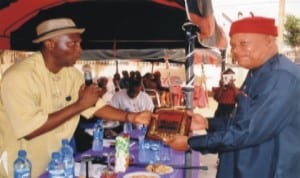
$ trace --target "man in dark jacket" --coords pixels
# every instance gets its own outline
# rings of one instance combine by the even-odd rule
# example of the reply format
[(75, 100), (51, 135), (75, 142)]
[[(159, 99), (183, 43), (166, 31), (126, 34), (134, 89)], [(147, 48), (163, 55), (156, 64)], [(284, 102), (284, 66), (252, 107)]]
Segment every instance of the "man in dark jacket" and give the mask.
[(248, 74), (241, 88), (244, 93), (237, 97), (238, 108), (236, 113), (231, 119), (222, 119), (221, 117), (210, 119), (206, 119), (199, 114), (192, 114), (193, 117), (192, 130), (202, 129), (204, 128), (208, 129), (207, 135), (187, 137), (179, 136), (165, 140), (170, 146), (177, 149), (184, 150), (191, 148), (203, 152), (201, 153), (216, 152), (220, 153), (220, 163), (218, 169), (217, 178), (298, 178), (300, 175), (300, 121), (299, 117), (300, 113), (300, 68), (284, 56), (278, 53), (278, 48), (276, 44), (277, 29), (274, 19), (262, 17), (249, 17), (233, 22), (229, 33), (232, 54), (240, 66), (249, 69)]

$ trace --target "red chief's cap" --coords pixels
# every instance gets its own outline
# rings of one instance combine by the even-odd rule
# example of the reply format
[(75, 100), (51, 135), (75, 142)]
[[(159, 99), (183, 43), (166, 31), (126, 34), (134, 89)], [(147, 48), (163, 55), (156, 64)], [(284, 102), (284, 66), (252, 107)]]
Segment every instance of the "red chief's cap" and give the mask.
[(256, 16), (251, 16), (253, 17), (249, 17), (238, 20), (232, 23), (229, 34), (229, 36), (231, 36), (237, 33), (254, 33), (265, 34), (274, 36), (278, 36), (278, 33), (277, 28), (275, 24), (275, 19), (271, 18), (262, 17)]

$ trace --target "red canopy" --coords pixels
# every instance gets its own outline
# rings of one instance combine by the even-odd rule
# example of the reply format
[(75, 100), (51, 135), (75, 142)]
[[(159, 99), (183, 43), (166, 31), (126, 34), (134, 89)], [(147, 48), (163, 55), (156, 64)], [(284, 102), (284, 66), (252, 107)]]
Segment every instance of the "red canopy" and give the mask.
[(15, 30), (32, 17), (36, 15), (40, 10), (48, 9), (48, 8), (60, 5), (66, 2), (75, 2), (80, 0), (17, 0), (17, 2), (12, 3), (7, 7), (0, 10), (0, 23), (1, 21), (0, 30), (0, 49), (10, 49), (10, 33)]
[[(70, 2), (87, 2), (90, 0), (22, 0), (18, 0), (12, 3), (7, 7), (0, 9), (0, 49), (12, 49), (11, 42), (12, 32), (14, 32), (32, 19), (36, 18), (39, 12), (61, 6)], [(211, 0), (189, 0), (188, 3), (194, 8), (187, 14), (190, 14), (189, 20), (198, 25), (201, 30), (199, 36), (200, 41), (204, 41), (208, 38), (212, 36), (216, 41), (215, 47), (220, 48), (226, 48), (227, 44), (227, 40), (222, 29), (216, 24), (214, 16), (212, 13), (212, 7), (208, 7), (205, 16), (201, 16), (201, 14), (194, 11), (198, 8), (197, 4), (193, 6), (193, 3), (199, 3), (210, 4)], [(185, 10), (184, 5), (184, 0), (152, 0), (153, 4), (158, 4), (176, 9)], [(93, 23), (99, 26), (99, 21), (103, 21), (103, 19), (108, 19), (116, 13), (117, 13), (115, 9), (111, 13), (104, 17), (95, 17), (95, 19), (83, 19), (85, 15), (83, 14), (78, 14), (78, 21)], [(153, 29), (160, 28), (159, 32), (152, 32), (145, 31), (145, 36), (149, 36), (149, 35), (163, 32), (169, 34), (177, 29), (165, 31), (166, 27), (161, 27), (162, 25), (172, 23), (178, 21), (178, 17), (171, 21), (158, 23), (159, 26), (152, 26)], [(97, 1), (93, 0), (94, 4), (112, 3), (112, 2), (116, 4), (120, 2), (124, 3), (124, 0), (116, 1), (118, 0)], [(89, 36), (92, 40), (91, 41), (94, 43), (104, 39), (102, 37), (98, 38), (94, 34)], [(32, 33), (36, 28), (32, 28), (28, 31), (20, 34), (24, 37), (30, 37), (29, 32)], [(143, 2), (142, 0), (127, 0), (130, 5)], [(170, 39), (162, 39), (158, 42), (162, 44)], [(115, 24), (118, 28), (122, 28), (123, 25)], [(86, 15), (89, 11), (89, 9), (84, 9)], [(15, 43), (24, 43), (20, 39)], [(154, 15), (158, 12), (156, 8), (153, 12)], [(156, 18), (155, 21), (160, 21), (162, 18)], [(168, 44), (167, 48), (172, 48), (172, 45)], [(75, 9), (72, 15), (78, 13)], [(47, 14), (48, 18), (53, 16), (51, 14)], [(121, 19), (125, 14), (119, 14)], [(153, 39), (146, 39), (147, 43)], [(86, 33), (96, 28), (89, 28), (92, 29), (85, 32)], [(135, 42), (141, 39), (133, 39)], [(63, 11), (58, 12), (65, 15)], [(164, 14), (168, 16), (170, 12)], [(149, 0), (144, 0), (145, 2), (149, 2)], [(121, 39), (125, 41), (129, 39)], [(99, 31), (98, 34), (103, 32)], [(101, 5), (96, 7), (102, 7)], [(135, 15), (139, 17), (139, 14)], [(124, 29), (120, 29), (121, 32)], [(100, 44), (95, 46), (101, 46)]]

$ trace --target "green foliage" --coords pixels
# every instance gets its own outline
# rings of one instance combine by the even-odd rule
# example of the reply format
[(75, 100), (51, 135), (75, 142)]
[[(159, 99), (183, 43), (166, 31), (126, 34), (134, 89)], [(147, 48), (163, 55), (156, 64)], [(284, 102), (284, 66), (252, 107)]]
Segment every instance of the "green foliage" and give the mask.
[(286, 21), (284, 25), (285, 29), (284, 37), (284, 41), (290, 46), (293, 48), (300, 46), (300, 19), (295, 17), (294, 15), (287, 15), (286, 17)]

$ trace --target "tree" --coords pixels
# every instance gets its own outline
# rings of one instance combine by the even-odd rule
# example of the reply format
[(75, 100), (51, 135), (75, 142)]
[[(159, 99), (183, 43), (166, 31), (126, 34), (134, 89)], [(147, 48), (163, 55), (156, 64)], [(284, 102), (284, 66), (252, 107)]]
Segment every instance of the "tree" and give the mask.
[(285, 29), (284, 37), (284, 41), (290, 46), (294, 49), (295, 54), (297, 54), (297, 50), (300, 45), (300, 19), (295, 17), (294, 15), (287, 15), (286, 17), (286, 21), (284, 25)]

